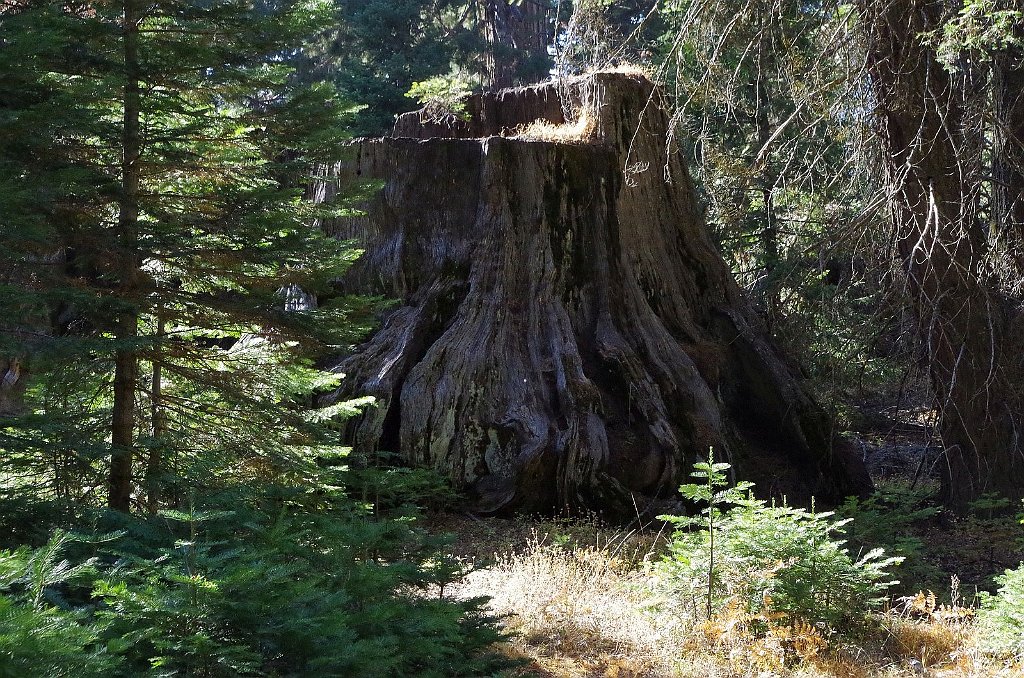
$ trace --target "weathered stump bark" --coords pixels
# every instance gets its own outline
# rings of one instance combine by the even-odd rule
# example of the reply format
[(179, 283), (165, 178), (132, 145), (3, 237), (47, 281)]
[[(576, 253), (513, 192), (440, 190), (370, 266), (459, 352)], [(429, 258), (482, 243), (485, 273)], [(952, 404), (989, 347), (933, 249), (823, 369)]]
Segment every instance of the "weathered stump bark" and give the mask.
[(366, 253), (341, 283), (346, 292), (385, 294), (402, 300), (371, 339), (336, 366), (348, 376), (335, 398), (368, 393), (379, 401), (352, 425), (349, 436), (356, 452), (397, 451), (412, 464), (437, 468), (468, 491), (478, 510), (581, 508), (633, 513), (671, 495), (709, 447), (765, 492), (828, 500), (865, 490), (870, 483), (858, 458), (834, 438), (830, 420), (801, 387), (793, 370), (771, 346), (708, 234), (687, 173), (676, 154), (666, 151), (668, 118), (651, 83), (639, 76), (601, 74), (571, 84), (563, 94), (595, 122), (587, 140), (538, 141), (511, 134), (511, 126), (539, 119), (561, 124), (563, 107), (553, 84), (486, 95), (470, 103), (473, 120), (450, 127), (419, 123), (416, 115), (404, 116), (395, 128), (403, 137), (358, 141), (353, 160), (339, 164), (318, 191), (321, 199), (354, 179), (380, 179), (385, 185), (360, 216), (325, 225), (335, 236), (361, 242)]
[(24, 381), (20, 361), (15, 358), (0, 357), (0, 416), (8, 415), (18, 412), (21, 408), (21, 393), (24, 387)]

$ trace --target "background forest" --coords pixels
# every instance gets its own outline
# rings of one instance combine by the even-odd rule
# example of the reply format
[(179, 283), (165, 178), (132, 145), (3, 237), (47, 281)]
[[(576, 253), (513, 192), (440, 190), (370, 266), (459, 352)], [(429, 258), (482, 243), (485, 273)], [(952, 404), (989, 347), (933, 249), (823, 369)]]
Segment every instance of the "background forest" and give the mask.
[[(1020, 675), (1024, 658), (1024, 439), (1024, 4), (1015, 0), (861, 0), (851, 3), (778, 0), (219, 0), (3, 1), (0, 16), (0, 676)], [(468, 512), (463, 498), (432, 470), (408, 468), (386, 454), (359, 459), (345, 446), (345, 423), (371, 404), (369, 397), (324, 404), (343, 377), (330, 368), (378, 327), (393, 299), (345, 293), (336, 283), (361, 254), (353, 243), (327, 236), (322, 224), (357, 213), (375, 185), (350, 185), (329, 201), (309, 199), (324, 166), (345, 159), (351, 137), (387, 135), (398, 114), (422, 107), (437, 120), (461, 120), (468, 94), (597, 72), (641, 74), (663, 88), (671, 117), (670, 147), (688, 164), (714, 241), (775, 342), (800, 365), (808, 387), (867, 463), (876, 490), (826, 511), (762, 495), (706, 450), (680, 489), (677, 514), (608, 525), (596, 516), (484, 518)]]

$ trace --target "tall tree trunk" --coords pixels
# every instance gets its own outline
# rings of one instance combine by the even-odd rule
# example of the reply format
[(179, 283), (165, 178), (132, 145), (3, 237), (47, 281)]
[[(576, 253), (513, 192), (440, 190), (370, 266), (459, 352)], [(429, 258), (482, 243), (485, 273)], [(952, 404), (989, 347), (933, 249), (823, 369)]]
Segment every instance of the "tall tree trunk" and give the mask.
[[(1024, 276), (1024, 50), (1020, 46), (1024, 39), (1024, 26), (1018, 23), (1012, 27), (1014, 42), (995, 54), (993, 62), (993, 100), (994, 108), (993, 161), (993, 220), (998, 236), (1005, 244), (1017, 267), (1018, 275)], [(1013, 0), (1004, 3), (1007, 9), (1024, 11), (1024, 1)]]
[(165, 333), (165, 319), (157, 309), (157, 325), (152, 366), (150, 397), (151, 410), (150, 414), (152, 439), (150, 445), (145, 476), (147, 491), (147, 508), (150, 513), (158, 512), (161, 497), (161, 477), (163, 470), (163, 449), (168, 427), (167, 415), (164, 405), (162, 387), (162, 353), (161, 348)]
[[(403, 300), (373, 338), (337, 366), (348, 377), (336, 397), (370, 393), (379, 400), (349, 431), (357, 453), (400, 452), (410, 463), (433, 467), (467, 490), (479, 511), (592, 509), (633, 516), (673, 497), (694, 463), (711, 448), (766, 493), (835, 500), (870, 486), (858, 457), (834, 437), (829, 419), (803, 389), (790, 365), (775, 351), (712, 241), (681, 158), (665, 149), (669, 118), (653, 85), (642, 77), (600, 74), (568, 83), (564, 90), (552, 83), (484, 95), (466, 104), (474, 119), (443, 129), (412, 113), (399, 119), (395, 132), (411, 137), (360, 141), (355, 159), (334, 169), (339, 181), (377, 179), (385, 186), (362, 215), (326, 225), (338, 238), (359, 240), (367, 251), (340, 283), (345, 291), (378, 293)], [(594, 124), (589, 132), (565, 123), (560, 92)], [(540, 119), (556, 130), (552, 138), (515, 136), (514, 129)], [(333, 183), (320, 186), (321, 198), (333, 192)]]
[(486, 68), (489, 81), (487, 85), (495, 89), (509, 88), (521, 80), (533, 81), (544, 78), (549, 68), (547, 50), (548, 39), (547, 8), (538, 0), (527, 0), (519, 4), (514, 4), (509, 0), (480, 0), (483, 4), (483, 34), (488, 46), (486, 57)]
[(759, 152), (764, 153), (765, 161), (758, 178), (763, 205), (761, 231), (762, 258), (764, 271), (763, 294), (765, 315), (770, 329), (776, 325), (781, 304), (779, 284), (777, 278), (780, 253), (778, 228), (774, 206), (774, 193), (778, 179), (772, 166), (771, 153), (766, 152), (772, 132), (769, 116), (770, 107), (769, 94), (767, 85), (768, 69), (766, 52), (769, 47), (770, 32), (762, 11), (757, 39), (757, 67), (755, 107), (755, 125)]
[(485, 55), (485, 67), (487, 78), (486, 85), (493, 88), (511, 87), (514, 69), (510, 61), (510, 57), (506, 52), (510, 47), (509, 37), (503, 31), (502, 19), (499, 13), (501, 9), (499, 5), (504, 5), (503, 0), (479, 0), (483, 5), (483, 22), (482, 31), (487, 47), (487, 51)]
[(930, 378), (940, 416), (939, 429), (945, 453), (943, 472), (944, 501), (961, 512), (983, 493), (996, 492), (1015, 499), (1024, 493), (1024, 465), (1019, 434), (1024, 428), (1017, 376), (1021, 374), (1021, 354), (1007, 343), (1014, 338), (1008, 312), (989, 267), (987, 239), (978, 214), (982, 136), (967, 118), (967, 83), (959, 82), (939, 63), (923, 35), (942, 28), (946, 3), (934, 0), (861, 1), (861, 19), (867, 40), (868, 65), (878, 107), (898, 253), (917, 316), (921, 341), (927, 350)]
[(519, 14), (514, 27), (514, 36), (518, 57), (517, 71), (520, 79), (530, 82), (547, 79), (551, 66), (551, 59), (547, 51), (548, 45), (552, 43), (552, 28), (549, 28), (548, 19), (549, 9), (542, 0), (524, 0), (518, 7)]
[(116, 343), (113, 403), (111, 427), (112, 445), (107, 505), (116, 510), (129, 511), (132, 486), (132, 470), (135, 442), (135, 387), (138, 375), (138, 356), (134, 344), (138, 336), (138, 315), (130, 307), (138, 273), (137, 242), (139, 207), (140, 167), (138, 161), (141, 151), (140, 111), (141, 97), (138, 45), (140, 10), (135, 0), (126, 0), (124, 4), (123, 47), (125, 82), (123, 96), (122, 147), (122, 184), (119, 202), (118, 231), (119, 261), (114, 264), (120, 268), (119, 299), (127, 308), (120, 311), (115, 333)]

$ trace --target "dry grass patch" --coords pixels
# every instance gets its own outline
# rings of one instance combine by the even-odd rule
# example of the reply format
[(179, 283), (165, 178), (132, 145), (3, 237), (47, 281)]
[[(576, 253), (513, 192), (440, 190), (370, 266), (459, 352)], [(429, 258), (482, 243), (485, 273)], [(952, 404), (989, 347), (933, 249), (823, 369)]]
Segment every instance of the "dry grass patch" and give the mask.
[[(906, 599), (899, 608), (873, 618), (874, 622), (851, 638), (830, 637), (803, 623), (775, 617), (769, 609), (754, 616), (728, 604), (711, 621), (689, 617), (658, 594), (656, 581), (646, 564), (657, 558), (659, 540), (653, 534), (616, 532), (595, 524), (533, 523), (532, 532), (524, 532), (521, 521), (474, 521), (463, 526), (472, 536), (473, 554), (463, 550), (463, 557), (478, 561), (484, 553), (496, 553), (493, 563), (468, 575), (457, 587), (457, 596), (491, 596), (490, 609), (507, 616), (506, 629), (514, 634), (502, 650), (529, 663), (523, 675), (576, 678), (591, 677), (767, 678), (789, 676), (796, 678), (911, 678), (1007, 678), (1024, 676), (1024, 667), (994, 660), (978, 651), (973, 620), (965, 608), (941, 605), (926, 594)], [(449, 522), (447, 529), (460, 530)]]
[[(537, 141), (555, 143), (582, 144), (593, 142), (598, 134), (598, 116), (596, 108), (599, 103), (592, 84), (585, 87), (581, 97), (582, 101), (571, 106), (572, 111), (567, 117), (573, 118), (563, 123), (554, 123), (544, 120), (537, 120), (511, 130), (508, 134), (512, 138), (528, 141)], [(595, 75), (606, 73), (622, 74), (635, 78), (652, 79), (652, 74), (647, 68), (633, 64), (626, 63), (598, 68), (588, 71), (585, 75), (572, 79), (576, 81), (588, 81)]]
[(641, 65), (630, 63), (620, 63), (602, 67), (588, 72), (588, 75), (607, 73), (623, 74), (631, 76), (641, 76), (652, 81), (654, 77), (654, 73), (651, 68)]
[(597, 116), (585, 107), (576, 117), (575, 121), (558, 124), (543, 120), (537, 120), (514, 130), (512, 138), (528, 141), (538, 141), (554, 143), (589, 143), (594, 139), (597, 129)]
[[(888, 627), (891, 637), (888, 647), (890, 654), (896, 657), (919, 663), (923, 668), (976, 664), (977, 653), (974, 649), (974, 610), (955, 604), (940, 604), (934, 592), (922, 592), (914, 596), (903, 598), (895, 610), (891, 611), (888, 618)], [(958, 581), (954, 579), (954, 592), (958, 592)]]
[(462, 592), (467, 595), (488, 595), (492, 597), (490, 606), (497, 613), (510, 615), (507, 628), (517, 635), (509, 642), (513, 654), (531, 657), (543, 670), (562, 676), (620, 675), (665, 675), (671, 664), (664, 660), (678, 655), (681, 649), (673, 629), (660, 624), (645, 610), (650, 598), (641, 571), (632, 566), (635, 553), (624, 554), (630, 547), (625, 541), (605, 546), (560, 546), (545, 542), (545, 537), (538, 537), (523, 551), (498, 556), (491, 567), (471, 573), (463, 583)]

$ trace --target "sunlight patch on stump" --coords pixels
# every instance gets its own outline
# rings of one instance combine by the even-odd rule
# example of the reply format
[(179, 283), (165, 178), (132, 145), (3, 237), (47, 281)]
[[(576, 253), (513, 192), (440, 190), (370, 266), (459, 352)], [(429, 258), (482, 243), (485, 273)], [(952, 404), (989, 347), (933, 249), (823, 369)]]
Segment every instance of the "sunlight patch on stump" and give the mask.
[[(832, 434), (832, 422), (801, 386), (794, 370), (772, 346), (713, 243), (680, 157), (666, 148), (669, 120), (655, 87), (640, 74), (604, 73), (559, 85), (551, 83), (475, 96), (466, 104), (472, 118), (439, 125), (414, 112), (398, 118), (394, 137), (356, 141), (352, 159), (335, 166), (315, 191), (320, 200), (356, 180), (380, 180), (384, 186), (358, 216), (323, 225), (336, 237), (358, 241), (367, 251), (340, 283), (344, 292), (380, 294), (400, 300), (367, 342), (335, 366), (348, 377), (334, 398), (369, 394), (379, 401), (348, 428), (354, 452), (393, 451), (412, 464), (436, 468), (465, 490), (479, 511), (589, 509), (622, 514), (661, 509), (709, 446), (763, 493), (784, 494), (799, 502), (813, 494), (826, 501), (865, 490), (870, 484), (859, 458)], [(573, 126), (581, 115), (593, 116), (586, 139), (534, 139), (522, 133), (532, 125)]]

